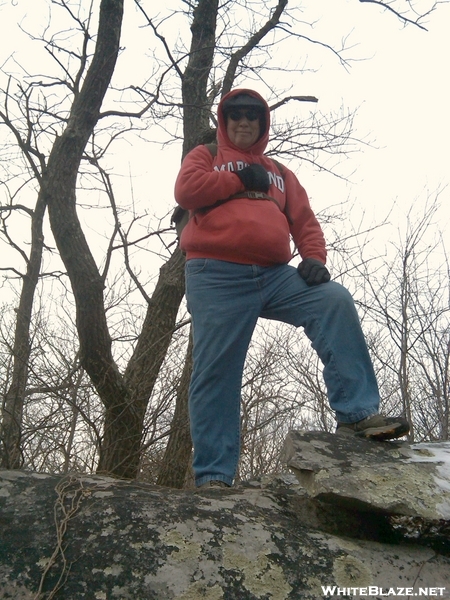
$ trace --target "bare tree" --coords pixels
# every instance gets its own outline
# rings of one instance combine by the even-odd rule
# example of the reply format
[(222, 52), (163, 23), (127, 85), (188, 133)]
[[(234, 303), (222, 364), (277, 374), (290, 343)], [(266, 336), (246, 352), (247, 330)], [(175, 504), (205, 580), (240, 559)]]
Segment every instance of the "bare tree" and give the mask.
[[(20, 431), (20, 461), (26, 468), (40, 471), (65, 472), (72, 470), (85, 471), (94, 468), (101, 435), (102, 411), (89, 379), (80, 367), (76, 331), (69, 319), (57, 314), (57, 305), (62, 299), (54, 297), (43, 300), (39, 292), (30, 334), (32, 345), (29, 359), (27, 384), (23, 397), (23, 407)], [(0, 321), (0, 378), (2, 391), (9, 389), (12, 372), (11, 366), (14, 331), (10, 327), (13, 312), (4, 305)]]
[[(21, 205), (13, 204), (13, 196), (10, 204), (0, 207), (0, 215), (3, 235), (24, 260), (26, 267), (25, 273), (20, 273), (22, 286), (15, 325), (15, 332), (12, 353), (13, 359), (11, 380), (4, 396), (0, 434), (1, 445), (0, 450), (0, 461), (3, 468), (18, 468), (21, 464), (20, 450), (21, 428), (25, 390), (27, 384), (29, 359), (31, 350), (30, 331), (35, 291), (40, 273), (44, 241), (43, 224), (46, 207), (45, 199), (40, 195), (33, 210)], [(31, 132), (29, 126), (26, 135), (22, 136), (11, 120), (7, 103), (4, 110), (0, 112), (0, 118), (14, 134), (18, 145), (27, 161), (30, 173), (40, 184), (45, 167), (44, 157), (31, 143)], [(31, 219), (31, 241), (29, 255), (13, 242), (8, 229), (8, 218), (13, 210), (26, 212)], [(25, 116), (27, 123), (31, 123), (29, 111)]]
[[(358, 299), (371, 329), (370, 346), (372, 352), (384, 371), (387, 409), (401, 410), (414, 425), (410, 439), (448, 439), (449, 417), (449, 316), (450, 312), (448, 275), (449, 269), (444, 240), (435, 221), (439, 208), (438, 197), (426, 202), (421, 212), (415, 202), (406, 216), (405, 232), (398, 231), (398, 242), (392, 241), (382, 261), (362, 259), (364, 252), (362, 246), (355, 266), (359, 287)], [(397, 385), (387, 376), (388, 372), (392, 374)]]
[[(167, 118), (168, 128), (176, 132), (177, 123), (182, 122), (183, 156), (195, 145), (213, 140), (215, 123), (211, 109), (220, 96), (245, 77), (260, 78), (276, 44), (295, 39), (305, 43), (318, 42), (301, 34), (301, 21), (295, 19), (295, 9), (289, 12), (286, 0), (275, 1), (272, 8), (264, 1), (253, 8), (238, 1), (221, 6), (216, 0), (202, 0), (183, 4), (192, 35), (189, 49), (182, 40), (168, 41), (164, 33), (165, 18), (149, 17), (143, 1), (135, 4), (152, 37), (164, 51), (164, 58), (159, 54), (147, 83), (115, 89), (123, 101), (112, 101), (114, 107), (102, 109), (107, 93), (115, 90), (112, 81), (118, 56), (123, 16), (123, 0), (99, 0), (99, 19), (96, 37), (90, 30), (93, 15), (90, 9), (84, 18), (65, 0), (53, 0), (51, 6), (63, 10), (75, 24), (81, 41), (74, 49), (56, 34), (47, 39), (45, 48), (60, 69), (58, 77), (26, 76), (17, 82), (17, 91), (12, 92), (12, 81), (5, 87), (3, 108), (0, 117), (27, 163), (28, 180), (36, 187), (37, 199), (32, 210), (18, 201), (20, 186), (10, 193), (10, 200), (1, 206), (3, 237), (20, 253), (27, 270), (17, 272), (22, 282), (12, 353), (11, 374), (5, 394), (2, 415), (3, 461), (6, 466), (20, 465), (24, 401), (29, 373), (34, 295), (42, 263), (44, 215), (48, 209), (52, 233), (73, 293), (79, 346), (77, 357), (82, 372), (88, 375), (104, 408), (97, 470), (123, 477), (136, 477), (140, 466), (149, 404), (172, 338), (184, 292), (183, 270), (185, 258), (159, 235), (167, 256), (151, 296), (132, 267), (128, 250), (139, 245), (123, 227), (110, 176), (100, 164), (111, 143), (135, 127), (135, 123), (147, 115), (149, 125)], [(143, 321), (120, 365), (117, 359), (104, 299), (114, 252), (121, 249), (126, 272), (144, 302)], [(302, 150), (306, 159), (315, 162), (321, 151), (343, 152), (352, 150), (351, 118), (332, 118), (333, 134), (315, 142), (322, 123), (303, 125), (304, 140), (300, 123), (287, 133), (278, 125), (272, 150), (287, 157)], [(110, 233), (102, 271), (98, 266), (80, 219), (79, 197), (85, 170), (101, 184), (115, 222)], [(161, 483), (165, 482), (176, 452), (187, 458), (191, 450), (185, 417), (189, 368), (189, 362), (181, 378), (167, 452), (161, 468)], [(21, 210), (31, 217), (32, 227), (30, 254), (23, 252), (8, 228), (8, 218)], [(275, 99), (274, 111), (288, 102), (317, 101), (309, 96), (290, 96), (268, 85), (268, 95)], [(231, 28), (229, 10), (243, 11), (254, 25), (237, 23)], [(73, 402), (70, 431), (76, 428), (80, 405)], [(65, 440), (66, 454), (73, 447), (74, 437)], [(182, 468), (170, 484), (181, 485)], [(393, 4), (377, 3), (392, 10)], [(76, 375), (72, 385), (80, 385)], [(271, 68), (281, 67), (275, 61)]]

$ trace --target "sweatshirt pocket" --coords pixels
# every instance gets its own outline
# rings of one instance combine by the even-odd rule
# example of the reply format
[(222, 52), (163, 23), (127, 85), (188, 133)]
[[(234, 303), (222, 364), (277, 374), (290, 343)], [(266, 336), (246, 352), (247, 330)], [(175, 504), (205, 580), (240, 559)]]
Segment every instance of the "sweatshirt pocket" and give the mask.
[(198, 212), (193, 218), (185, 244), (189, 250), (228, 257), (232, 255), (236, 258), (242, 257), (242, 262), (269, 263), (287, 262), (291, 258), (289, 225), (284, 214), (275, 203), (268, 200), (255, 200), (238, 198), (202, 214)]

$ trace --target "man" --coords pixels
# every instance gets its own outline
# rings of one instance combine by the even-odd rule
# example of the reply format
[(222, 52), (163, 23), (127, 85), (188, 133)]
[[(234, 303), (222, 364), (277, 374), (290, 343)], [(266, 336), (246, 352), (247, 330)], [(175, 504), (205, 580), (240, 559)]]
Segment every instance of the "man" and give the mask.
[[(278, 320), (303, 328), (324, 365), (323, 373), (330, 404), (337, 417), (337, 432), (383, 440), (400, 437), (410, 430), (404, 418), (388, 418), (378, 414), (379, 394), (374, 372), (352, 298), (346, 289), (332, 280), (325, 265), (326, 255), (324, 236), (304, 190), (293, 173), (264, 155), (269, 137), (270, 115), (268, 105), (258, 93), (247, 89), (237, 89), (224, 96), (218, 107), (217, 153), (204, 146), (198, 146), (185, 157), (175, 185), (176, 200), (181, 207), (190, 211), (190, 219), (181, 236), (181, 248), (186, 252), (186, 298), (193, 325), (194, 363), (189, 395), (189, 405), (194, 455), (193, 463), (196, 485), (200, 487), (226, 487), (232, 485), (240, 454), (240, 392), (245, 356), (258, 317)], [(298, 268), (288, 265), (292, 257), (290, 245), (291, 236), (302, 258)]]

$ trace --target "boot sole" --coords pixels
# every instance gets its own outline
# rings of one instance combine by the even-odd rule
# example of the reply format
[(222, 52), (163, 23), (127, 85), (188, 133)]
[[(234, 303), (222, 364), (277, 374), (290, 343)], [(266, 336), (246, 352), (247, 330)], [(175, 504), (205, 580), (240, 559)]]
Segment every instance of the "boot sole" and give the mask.
[(381, 441), (386, 440), (392, 439), (396, 439), (405, 435), (409, 432), (409, 428), (400, 423), (383, 427), (373, 428), (369, 428), (365, 430), (358, 432), (353, 433), (356, 437), (373, 439)]

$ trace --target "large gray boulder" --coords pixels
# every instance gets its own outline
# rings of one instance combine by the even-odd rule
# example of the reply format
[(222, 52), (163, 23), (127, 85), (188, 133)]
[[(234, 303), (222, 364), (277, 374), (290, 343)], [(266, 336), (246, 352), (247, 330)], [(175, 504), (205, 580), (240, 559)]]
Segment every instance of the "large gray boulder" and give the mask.
[(310, 496), (341, 504), (374, 510), (378, 509), (394, 514), (413, 516), (436, 521), (445, 520), (450, 522), (450, 442), (423, 443), (410, 445), (400, 441), (379, 442), (352, 437), (335, 436), (325, 433), (291, 431), (285, 442), (284, 453), (286, 462)]
[[(317, 492), (303, 471), (309, 471), (326, 480), (326, 471), (319, 469), (320, 458), (310, 450), (317, 447), (328, 456), (333, 473), (338, 477), (333, 455), (344, 461), (360, 448), (368, 470), (380, 448), (374, 443), (340, 439), (332, 435), (317, 433), (294, 434), (287, 440), (287, 453), (299, 442), (309, 467), (298, 465), (300, 445), (288, 461), (297, 463), (292, 470), (301, 480), (290, 473), (244, 484), (229, 490), (181, 491), (96, 476), (76, 475), (61, 477), (17, 471), (0, 471), (0, 598), (26, 599), (159, 600), (169, 599), (192, 600), (281, 600), (330, 598), (339, 596), (405, 597), (405, 590), (423, 597), (450, 597), (450, 558), (443, 525), (436, 536), (432, 533), (412, 538), (407, 530), (398, 530), (390, 518), (426, 519), (400, 511), (400, 503), (388, 501), (384, 507), (358, 497), (359, 487), (352, 473), (342, 471), (342, 487), (347, 490), (342, 497), (334, 492)], [(436, 513), (427, 513), (426, 518), (436, 524)], [(389, 479), (389, 472), (382, 468), (383, 478)], [(355, 496), (355, 505), (349, 502), (350, 495)], [(408, 445), (398, 445), (406, 452)]]

